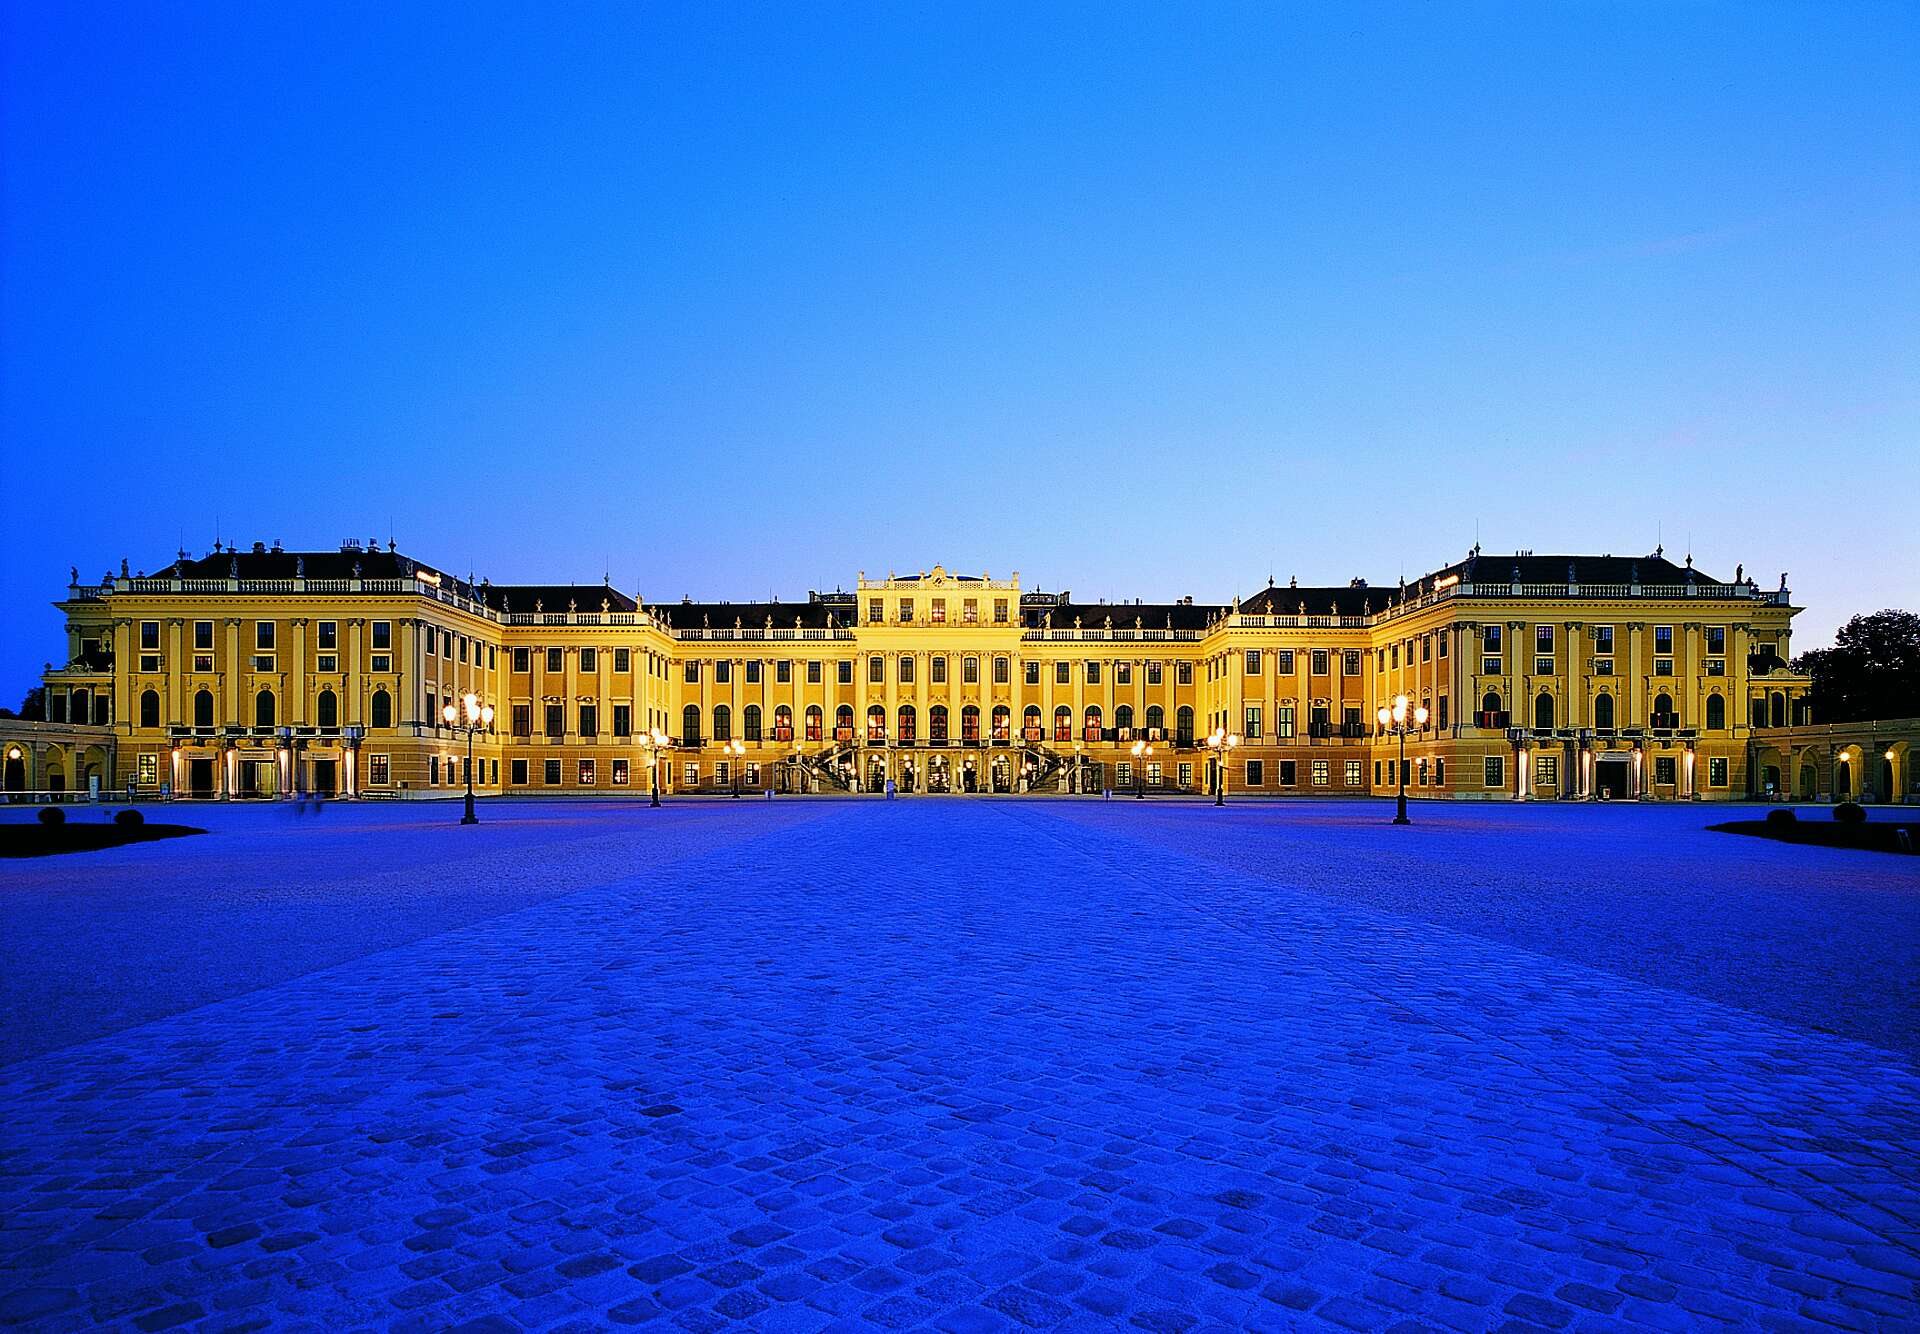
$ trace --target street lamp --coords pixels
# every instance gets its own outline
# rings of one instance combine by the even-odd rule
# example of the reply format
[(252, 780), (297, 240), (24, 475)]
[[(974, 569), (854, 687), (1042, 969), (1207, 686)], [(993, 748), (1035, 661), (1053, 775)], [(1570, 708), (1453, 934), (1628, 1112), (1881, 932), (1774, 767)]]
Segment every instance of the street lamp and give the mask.
[(650, 779), (651, 807), (657, 808), (661, 806), (658, 778), (659, 757), (671, 748), (671, 738), (657, 728), (641, 734), (639, 743), (647, 753)]
[(1224, 806), (1228, 779), (1228, 765), (1231, 753), (1242, 743), (1239, 734), (1227, 732), (1221, 725), (1207, 739), (1207, 745), (1215, 757), (1217, 783), (1216, 790), (1216, 806)]
[(1145, 766), (1154, 753), (1152, 745), (1144, 740), (1136, 740), (1131, 749), (1134, 763), (1136, 782), (1136, 799), (1144, 799)]
[(1070, 778), (1069, 791), (1074, 794), (1081, 794), (1084, 789), (1084, 779), (1082, 765), (1083, 743), (1077, 739), (1073, 742), (1074, 757), (1072, 774)]
[(495, 712), (492, 704), (482, 704), (475, 693), (467, 692), (458, 705), (448, 702), (442, 709), (443, 722), (452, 730), (465, 732), (467, 741), (465, 770), (466, 778), (465, 809), (460, 823), (464, 825), (478, 824), (473, 779), (473, 739), (476, 732), (490, 730)]
[(1409, 727), (1425, 727), (1429, 714), (1425, 706), (1409, 707), (1411, 701), (1404, 695), (1397, 695), (1391, 707), (1383, 706), (1377, 711), (1376, 717), (1381, 730), (1396, 733), (1399, 739), (1399, 757), (1397, 771), (1398, 800), (1397, 813), (1392, 823), (1403, 826), (1410, 823), (1407, 813), (1405, 739)]
[(740, 757), (744, 756), (746, 749), (743, 741), (734, 738), (722, 746), (722, 752), (734, 757), (730, 767), (730, 775), (732, 783), (732, 797), (736, 799), (740, 796), (740, 771), (742, 763)]

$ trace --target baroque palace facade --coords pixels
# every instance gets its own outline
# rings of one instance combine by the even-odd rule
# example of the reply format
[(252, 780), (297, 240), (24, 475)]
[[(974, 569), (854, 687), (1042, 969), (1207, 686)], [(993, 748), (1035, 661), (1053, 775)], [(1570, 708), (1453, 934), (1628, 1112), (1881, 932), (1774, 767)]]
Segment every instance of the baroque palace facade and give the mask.
[[(89, 786), (182, 798), (265, 798), (312, 791), (355, 797), (450, 796), (465, 790), (469, 736), (442, 723), (444, 708), (473, 694), (496, 714), (472, 740), (472, 782), (481, 793), (572, 795), (736, 790), (956, 792), (1213, 792), (1350, 796), (1394, 792), (1402, 743), (1410, 796), (1465, 799), (1720, 799), (1828, 789), (1831, 765), (1765, 741), (1806, 721), (1807, 679), (1789, 671), (1790, 597), (1741, 576), (1724, 582), (1663, 558), (1480, 554), (1405, 585), (1272, 586), (1230, 603), (1083, 602), (1002, 579), (932, 569), (792, 601), (643, 604), (609, 586), (477, 585), (378, 545), (349, 542), (330, 552), (224, 548), (149, 575), (126, 572), (67, 589), (67, 660), (46, 670), (51, 738), (28, 755), (9, 747), (7, 787)], [(1376, 711), (1400, 695), (1429, 713), (1402, 738), (1376, 723)]]

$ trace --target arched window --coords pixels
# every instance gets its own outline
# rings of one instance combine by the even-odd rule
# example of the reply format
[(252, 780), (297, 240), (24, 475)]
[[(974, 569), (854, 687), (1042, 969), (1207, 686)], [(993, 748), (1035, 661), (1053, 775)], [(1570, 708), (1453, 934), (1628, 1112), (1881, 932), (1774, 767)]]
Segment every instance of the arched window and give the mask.
[(1537, 730), (1551, 730), (1554, 725), (1554, 701), (1550, 694), (1543, 691), (1535, 699), (1533, 727)]
[(1044, 731), (1041, 711), (1039, 705), (1029, 704), (1023, 712), (1022, 738), (1030, 742), (1038, 742), (1044, 739)]
[(1099, 741), (1102, 737), (1102, 713), (1099, 707), (1090, 705), (1086, 708), (1084, 716), (1083, 734), (1086, 741)]
[(1122, 703), (1116, 707), (1114, 721), (1122, 739), (1130, 739), (1131, 730), (1133, 725), (1133, 711), (1131, 705)]
[(1673, 702), (1670, 695), (1663, 692), (1655, 697), (1651, 726), (1666, 728), (1676, 726), (1677, 722), (1674, 716)]
[(908, 743), (917, 739), (917, 713), (913, 705), (901, 705), (898, 710), (898, 740), (903, 743)]
[(791, 742), (793, 738), (792, 715), (788, 706), (780, 705), (774, 709), (774, 741), (783, 743)]
[(881, 742), (885, 740), (886, 730), (886, 714), (883, 706), (876, 704), (869, 707), (867, 714), (867, 738), (869, 742)]
[(712, 710), (712, 738), (717, 742), (724, 742), (731, 739), (731, 707), (723, 704), (714, 706)]
[(1072, 740), (1072, 717), (1071, 710), (1068, 706), (1062, 705), (1055, 709), (1053, 739), (1058, 742), (1067, 742)]
[(271, 691), (263, 689), (256, 695), (255, 716), (255, 728), (272, 728), (275, 724), (275, 698)]
[(948, 739), (949, 714), (946, 705), (932, 705), (929, 712), (929, 740), (935, 744), (944, 744)]
[(977, 743), (980, 736), (980, 711), (976, 705), (965, 705), (962, 710), (962, 740), (966, 743)]
[(390, 693), (384, 689), (375, 690), (371, 700), (370, 717), (371, 726), (378, 728), (386, 728), (392, 726), (392, 703)]
[(854, 733), (854, 711), (850, 705), (842, 704), (836, 709), (835, 720), (835, 741), (852, 741)]
[(805, 716), (805, 739), (810, 742), (820, 742), (823, 738), (823, 713), (819, 705), (808, 706)]
[(992, 740), (997, 743), (1008, 741), (1010, 732), (1010, 709), (1005, 704), (994, 706), (991, 717)]
[(1190, 706), (1182, 705), (1176, 711), (1176, 742), (1180, 745), (1192, 745), (1194, 737), (1194, 712)]
[(323, 689), (316, 700), (316, 725), (322, 729), (332, 730), (338, 728), (338, 698), (331, 689)]
[(1615, 708), (1613, 696), (1601, 692), (1594, 701), (1594, 724), (1597, 729), (1612, 730), (1615, 725)]
[(1145, 725), (1148, 731), (1150, 739), (1159, 739), (1164, 731), (1164, 711), (1162, 707), (1156, 704), (1147, 706), (1145, 714)]
[(139, 725), (144, 728), (154, 728), (160, 726), (160, 698), (158, 692), (150, 689), (142, 693), (139, 708)]
[(759, 706), (750, 704), (743, 708), (743, 740), (749, 742), (759, 742), (761, 738), (761, 729), (762, 715)]
[(683, 710), (683, 718), (681, 744), (691, 746), (698, 746), (701, 741), (701, 713), (698, 704), (688, 704)]
[(1482, 712), (1486, 714), (1498, 714), (1501, 710), (1501, 698), (1497, 691), (1489, 691), (1483, 697), (1481, 704)]
[(1725, 702), (1722, 696), (1716, 694), (1708, 695), (1706, 703), (1706, 727), (1711, 730), (1720, 730), (1725, 728)]

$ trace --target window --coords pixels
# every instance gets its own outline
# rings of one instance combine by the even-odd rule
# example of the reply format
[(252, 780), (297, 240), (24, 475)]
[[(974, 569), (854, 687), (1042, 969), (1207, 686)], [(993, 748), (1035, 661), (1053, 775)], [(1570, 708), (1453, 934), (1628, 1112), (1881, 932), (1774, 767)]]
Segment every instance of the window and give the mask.
[(1364, 781), (1362, 763), (1359, 759), (1350, 759), (1345, 762), (1344, 777), (1344, 785), (1348, 787), (1357, 787), (1362, 786)]
[(1536, 654), (1543, 655), (1552, 655), (1555, 651), (1554, 646), (1555, 638), (1553, 625), (1536, 625)]
[(271, 621), (261, 621), (256, 623), (256, 650), (270, 651), (275, 648), (276, 628), (276, 623)]
[(1157, 686), (1163, 684), (1163, 664), (1158, 661), (1149, 661), (1146, 665), (1146, 680), (1149, 685)]
[(630, 761), (625, 758), (614, 758), (611, 762), (611, 785), (616, 786), (627, 786), (630, 782)]
[(1068, 706), (1062, 705), (1055, 708), (1053, 738), (1057, 742), (1065, 742), (1072, 740), (1072, 730), (1071, 711)]
[(1261, 652), (1257, 649), (1249, 649), (1244, 654), (1244, 674), (1250, 676), (1258, 676), (1261, 672)]
[(995, 599), (994, 610), (994, 623), (1002, 625), (1007, 624), (1009, 619), (1009, 604), (1006, 598)]
[(943, 744), (948, 740), (949, 714), (945, 705), (933, 705), (929, 711), (929, 740), (935, 744)]
[(1389, 665), (1396, 670), (1400, 665), (1400, 645), (1396, 643), (1390, 647), (1389, 656)]
[(562, 780), (562, 761), (557, 758), (549, 758), (543, 762), (543, 781), (546, 786), (559, 786)]
[(1676, 758), (1671, 755), (1659, 755), (1654, 757), (1654, 783), (1659, 786), (1673, 786), (1676, 781)]
[[(436, 755), (429, 757), (429, 782), (436, 785), (440, 783), (441, 768), (440, 757)], [(451, 774), (451, 765), (449, 765), (449, 774)]]
[(1250, 759), (1245, 762), (1244, 786), (1251, 788), (1256, 788), (1264, 785), (1264, 768), (1263, 761), (1256, 759)]
[(1673, 652), (1673, 632), (1671, 626), (1656, 626), (1654, 630), (1655, 650), (1656, 654), (1669, 655)]
[(870, 684), (882, 684), (884, 680), (884, 661), (881, 655), (870, 655), (868, 679)]
[(1488, 788), (1499, 788), (1504, 786), (1504, 757), (1497, 755), (1484, 756), (1483, 785)]
[(996, 656), (994, 660), (994, 683), (1002, 685), (1010, 683), (1010, 660), (1004, 656)]
[(579, 735), (584, 738), (591, 739), (597, 737), (597, 705), (590, 703), (582, 703), (579, 707)]
[(700, 662), (696, 659), (691, 659), (685, 662), (683, 677), (684, 681), (689, 684), (698, 683), (700, 679)]
[(392, 698), (388, 691), (383, 688), (375, 691), (371, 699), (370, 712), (370, 725), (376, 728), (387, 728), (392, 726)]
[(930, 659), (930, 679), (935, 684), (945, 684), (948, 679), (947, 660), (945, 656), (937, 654)]
[(1115, 785), (1122, 788), (1131, 787), (1133, 783), (1133, 767), (1130, 761), (1123, 760), (1116, 763), (1116, 780)]
[(1361, 655), (1359, 651), (1350, 650), (1343, 653), (1343, 672), (1348, 675), (1358, 675), (1361, 670)]
[(818, 660), (808, 660), (807, 665), (807, 683), (812, 684), (821, 684), (823, 680), (823, 664)]
[(1554, 726), (1554, 701), (1549, 693), (1541, 692), (1535, 700), (1533, 727), (1537, 730), (1551, 730)]
[(140, 626), (140, 646), (142, 650), (157, 651), (160, 646), (160, 626), (158, 621), (141, 621)]
[(1595, 697), (1593, 716), (1596, 729), (1609, 732), (1615, 725), (1615, 709), (1613, 697), (1605, 692)]
[(1614, 627), (1610, 625), (1598, 625), (1593, 628), (1594, 646), (1594, 652), (1599, 655), (1611, 655), (1614, 651)]
[(1189, 706), (1181, 705), (1176, 712), (1176, 745), (1193, 745), (1194, 733), (1194, 710)]
[(596, 760), (589, 758), (583, 758), (578, 761), (577, 778), (577, 786), (595, 786), (597, 781), (596, 770)]
[(1725, 626), (1707, 626), (1705, 630), (1706, 646), (1706, 652), (1711, 655), (1722, 655), (1725, 651)]
[(1289, 704), (1277, 706), (1275, 714), (1275, 730), (1274, 735), (1276, 739), (1292, 739), (1295, 735), (1295, 707)]
[(1313, 675), (1327, 675), (1329, 670), (1329, 655), (1327, 650), (1321, 649), (1311, 650), (1311, 670)]
[(899, 619), (902, 624), (911, 623), (914, 619), (914, 599), (902, 597), (899, 601)]
[(1184, 659), (1177, 664), (1176, 680), (1178, 685), (1191, 685), (1193, 681), (1192, 670), (1192, 662)]
[(1725, 728), (1725, 701), (1722, 696), (1716, 694), (1708, 696), (1705, 707), (1706, 727), (1711, 730), (1720, 730)]
[(1040, 670), (1041, 664), (1035, 660), (1027, 660), (1024, 665), (1024, 680), (1026, 685), (1035, 686), (1040, 685)]
[(977, 684), (979, 680), (979, 661), (977, 657), (969, 656), (962, 659), (962, 680), (964, 684)]
[(597, 650), (591, 647), (584, 647), (579, 650), (579, 671), (583, 674), (589, 674), (597, 671)]
[(787, 659), (781, 659), (775, 661), (775, 680), (777, 684), (791, 684), (792, 678), (792, 661)]
[(909, 744), (917, 738), (917, 711), (912, 705), (903, 705), (898, 708), (896, 724), (898, 741)]
[(1120, 739), (1130, 739), (1133, 725), (1133, 710), (1130, 704), (1123, 703), (1117, 706), (1115, 713), (1115, 726), (1120, 734)]
[(1090, 685), (1099, 685), (1101, 680), (1101, 664), (1097, 661), (1090, 660), (1085, 664), (1086, 674), (1086, 683)]
[(946, 620), (946, 602), (944, 598), (936, 598), (931, 600), (931, 621), (935, 624), (944, 624)]
[(1281, 675), (1292, 675), (1295, 671), (1295, 653), (1291, 650), (1278, 650), (1276, 654), (1276, 672)]
[(1442, 632), (1438, 637), (1438, 657), (1443, 661), (1447, 659), (1449, 655), (1450, 632)]
[(1593, 662), (1593, 674), (1597, 676), (1609, 676), (1613, 674), (1613, 660), (1609, 658), (1595, 658)]
[(512, 650), (511, 668), (514, 673), (525, 674), (530, 671), (530, 650), (523, 647), (518, 647)]
[(515, 758), (510, 760), (509, 769), (510, 785), (518, 787), (525, 787), (529, 781), (529, 761), (524, 758)]
[(160, 698), (158, 692), (150, 689), (141, 694), (139, 705), (139, 725), (144, 728), (154, 728), (160, 726)]
[(884, 708), (877, 703), (869, 707), (867, 714), (867, 738), (869, 742), (884, 742), (886, 734), (886, 716)]
[(728, 705), (715, 705), (712, 711), (712, 739), (717, 742), (724, 742), (731, 739), (731, 710)]
[(885, 618), (884, 607), (884, 601), (881, 597), (870, 598), (868, 619), (870, 623), (875, 624), (883, 623)]
[(823, 713), (818, 705), (809, 706), (805, 716), (805, 737), (807, 741), (816, 742), (823, 740)]
[(840, 659), (837, 663), (836, 671), (837, 683), (843, 685), (849, 685), (853, 683), (853, 659)]
[(628, 674), (631, 668), (630, 655), (630, 650), (626, 648), (616, 648), (614, 652), (613, 669), (616, 674)]
[(614, 737), (623, 739), (631, 736), (631, 706), (617, 703), (613, 706), (612, 719), (612, 733)]
[(688, 761), (683, 765), (684, 785), (690, 789), (697, 788), (699, 769), (698, 762)]
[(1709, 757), (1708, 762), (1708, 787), (1713, 788), (1726, 788), (1729, 784), (1729, 760), (1725, 757)]
[(1449, 696), (1441, 695), (1437, 702), (1437, 710), (1435, 716), (1436, 727), (1440, 730), (1445, 730), (1449, 725)]
[(762, 738), (762, 714), (759, 706), (750, 704), (743, 709), (743, 718), (742, 739), (747, 742), (759, 742)]
[(194, 646), (196, 650), (212, 650), (214, 646), (213, 621), (202, 620), (194, 622)]
[(731, 670), (734, 662), (730, 659), (719, 659), (714, 662), (714, 680), (716, 684), (730, 684), (732, 679)]
[(1434, 762), (1434, 785), (1439, 786), (1445, 786), (1445, 758), (1436, 758)]
[(1055, 683), (1061, 685), (1070, 685), (1070, 663), (1064, 660), (1060, 660), (1055, 663)]
[(1246, 706), (1244, 710), (1243, 723), (1243, 736), (1249, 740), (1261, 738), (1262, 712), (1260, 706)]
[(323, 689), (316, 700), (316, 714), (315, 719), (317, 727), (324, 730), (333, 730), (338, 728), (338, 698), (331, 689)]
[(1311, 762), (1310, 772), (1312, 785), (1316, 787), (1325, 787), (1330, 785), (1330, 761), (1317, 759)]
[(1283, 759), (1278, 762), (1279, 784), (1284, 787), (1293, 787), (1297, 785), (1297, 762), (1289, 759)]
[(558, 703), (550, 703), (545, 706), (544, 722), (545, 726), (545, 734), (548, 738), (555, 739), (564, 736), (564, 706)]
[(1535, 756), (1535, 782), (1537, 786), (1557, 787), (1557, 755), (1542, 753)]
[(263, 729), (271, 728), (275, 725), (276, 709), (275, 698), (271, 690), (262, 690), (256, 695), (255, 710), (255, 727)]
[(963, 600), (963, 623), (971, 625), (978, 622), (978, 606), (977, 599), (969, 598)]

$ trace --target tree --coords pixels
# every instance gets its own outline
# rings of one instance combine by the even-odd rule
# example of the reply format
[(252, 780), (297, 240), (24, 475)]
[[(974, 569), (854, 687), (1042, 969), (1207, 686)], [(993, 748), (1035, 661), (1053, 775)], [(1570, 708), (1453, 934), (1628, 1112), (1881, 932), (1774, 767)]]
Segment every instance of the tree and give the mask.
[(1812, 676), (1811, 701), (1816, 722), (1847, 722), (1920, 716), (1920, 615), (1906, 611), (1889, 609), (1854, 617), (1838, 631), (1833, 648), (1810, 651), (1796, 658), (1793, 667)]
[(36, 686), (27, 693), (17, 711), (0, 709), (0, 717), (6, 717), (29, 721), (46, 721), (46, 690), (44, 686)]

